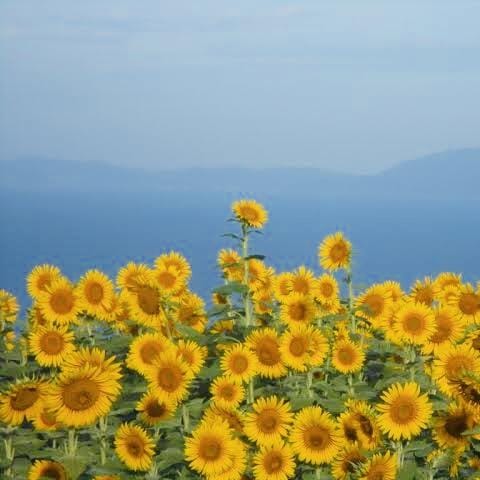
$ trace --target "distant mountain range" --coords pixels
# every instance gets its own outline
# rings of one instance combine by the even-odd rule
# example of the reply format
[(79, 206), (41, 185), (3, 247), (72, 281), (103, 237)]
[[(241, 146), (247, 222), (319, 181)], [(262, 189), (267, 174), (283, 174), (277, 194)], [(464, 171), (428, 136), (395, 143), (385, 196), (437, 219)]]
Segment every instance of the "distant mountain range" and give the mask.
[(159, 171), (151, 171), (113, 166), (106, 163), (62, 161), (53, 159), (28, 157), (0, 162), (0, 189), (28, 192), (123, 192), (127, 193), (164, 191), (189, 192), (225, 192), (234, 194), (279, 193), (305, 195), (317, 197), (331, 196), (366, 197), (427, 197), (435, 199), (480, 199), (480, 148), (445, 151), (405, 162), (376, 175), (352, 175), (330, 172), (314, 168), (297, 168), (293, 167), (256, 169), (252, 168), (193, 168)]

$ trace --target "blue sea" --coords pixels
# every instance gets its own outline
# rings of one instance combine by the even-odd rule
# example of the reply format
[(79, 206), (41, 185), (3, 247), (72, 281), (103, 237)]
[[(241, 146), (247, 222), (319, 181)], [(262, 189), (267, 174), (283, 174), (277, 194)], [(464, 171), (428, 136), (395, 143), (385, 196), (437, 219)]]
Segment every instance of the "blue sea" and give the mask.
[[(193, 268), (192, 289), (208, 299), (210, 290), (221, 283), (215, 264), (219, 248), (233, 246), (232, 240), (221, 235), (235, 230), (236, 224), (228, 222), (230, 203), (240, 195), (220, 193), (176, 192), (150, 194), (50, 193), (23, 193), (2, 191), (0, 195), (0, 288), (8, 289), (18, 296), (24, 308), (29, 305), (25, 290), (25, 277), (35, 264), (48, 262), (58, 265), (67, 276), (76, 281), (87, 268), (98, 268), (114, 276), (119, 267), (129, 261), (152, 262), (160, 253), (173, 249), (181, 251), (190, 261)], [(271, 213), (264, 235), (257, 235), (252, 242), (252, 252), (266, 255), (266, 261), (280, 271), (292, 269), (303, 263), (318, 271), (316, 248), (324, 236), (338, 230), (344, 231), (354, 244), (354, 274), (357, 285), (388, 279), (399, 280), (406, 289), (414, 279), (444, 271), (460, 272), (469, 281), (480, 279), (480, 226), (478, 205), (459, 201), (408, 200), (342, 199), (295, 195), (262, 195), (258, 196)]]

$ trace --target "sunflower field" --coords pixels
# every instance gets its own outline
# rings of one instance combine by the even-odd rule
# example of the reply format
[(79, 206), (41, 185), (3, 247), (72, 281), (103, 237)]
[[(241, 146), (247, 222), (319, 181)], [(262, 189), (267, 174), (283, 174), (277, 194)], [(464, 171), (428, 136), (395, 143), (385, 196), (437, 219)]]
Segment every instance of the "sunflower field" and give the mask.
[(232, 247), (218, 252), (219, 285), (207, 302), (189, 289), (191, 266), (179, 252), (162, 253), (152, 265), (128, 262), (113, 279), (96, 269), (89, 270), (74, 284), (54, 265), (38, 265), (28, 276), (26, 286), (32, 301), (25, 320), (17, 322), (19, 307), (14, 295), (0, 289), (0, 479), (111, 480), (131, 479), (282, 480), (292, 479), (385, 480), (480, 478), (480, 284), (465, 283), (460, 274), (448, 272), (418, 280), (406, 291), (394, 280), (362, 287), (356, 284), (352, 269), (352, 245), (342, 232), (335, 233), (323, 239), (318, 248), (319, 271), (300, 266), (293, 271), (277, 272), (252, 248), (256, 236), (261, 234), (269, 219), (266, 209), (253, 199), (234, 202), (225, 241)]

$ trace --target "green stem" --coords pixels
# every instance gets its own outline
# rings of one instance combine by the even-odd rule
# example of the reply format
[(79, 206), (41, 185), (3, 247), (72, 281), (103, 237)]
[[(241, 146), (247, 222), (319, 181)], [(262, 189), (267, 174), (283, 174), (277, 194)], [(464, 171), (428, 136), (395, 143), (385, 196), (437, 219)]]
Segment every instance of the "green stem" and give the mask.
[(253, 404), (255, 400), (254, 391), (254, 378), (252, 378), (249, 383), (248, 386), (248, 397), (247, 401), (249, 404)]
[(74, 458), (75, 456), (78, 444), (78, 440), (76, 436), (76, 431), (72, 428), (68, 430), (68, 436), (64, 445), (65, 451), (66, 456), (70, 458)]
[(14, 478), (13, 464), (15, 457), (15, 449), (13, 445), (13, 430), (8, 427), (7, 432), (6, 438), (4, 440), (5, 453), (5, 457), (8, 462), (8, 466), (5, 472), (7, 478)]
[(98, 424), (100, 444), (100, 455), (101, 465), (105, 465), (107, 456), (108, 444), (108, 417), (106, 416), (100, 418)]
[(252, 306), (250, 297), (249, 284), (249, 266), (247, 258), (248, 256), (248, 231), (246, 226), (242, 224), (242, 252), (244, 268), (244, 279), (243, 277), (244, 284), (247, 289), (246, 293), (244, 295), (245, 324), (248, 328), (252, 323)]
[(313, 393), (312, 389), (313, 381), (313, 374), (312, 370), (308, 370), (306, 378), (306, 383), (308, 395), (311, 398), (313, 398)]
[(184, 431), (188, 433), (190, 430), (190, 419), (188, 407), (186, 404), (183, 404), (182, 407), (182, 416), (184, 428)]
[(353, 383), (353, 374), (349, 374), (348, 379), (348, 393), (350, 397), (354, 397), (355, 395), (355, 391)]
[(354, 297), (351, 265), (349, 264), (346, 271), (346, 280), (348, 291), (348, 306), (351, 324), (351, 329), (354, 334), (356, 331), (356, 320), (353, 307)]
[(397, 465), (400, 470), (403, 466), (404, 462), (404, 448), (403, 443), (401, 440), (397, 442), (396, 447), (398, 457), (397, 458)]

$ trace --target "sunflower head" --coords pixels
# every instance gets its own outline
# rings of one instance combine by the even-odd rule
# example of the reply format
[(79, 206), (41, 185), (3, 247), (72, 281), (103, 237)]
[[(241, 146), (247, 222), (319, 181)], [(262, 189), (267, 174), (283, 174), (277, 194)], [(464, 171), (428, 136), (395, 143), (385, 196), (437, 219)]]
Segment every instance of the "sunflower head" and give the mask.
[(238, 407), (245, 398), (245, 391), (243, 386), (229, 377), (218, 377), (213, 382), (210, 388), (212, 395), (213, 402), (222, 409), (234, 409)]
[(68, 331), (67, 326), (53, 326), (45, 327), (39, 326), (29, 334), (29, 340), (30, 350), (35, 357), (38, 364), (42, 366), (60, 366), (72, 354), (75, 349), (74, 340), (74, 334)]
[(95, 316), (103, 316), (106, 310), (110, 309), (115, 296), (113, 284), (106, 274), (98, 270), (89, 270), (81, 278), (76, 288), (78, 294), (81, 307), (88, 313)]
[(4, 322), (15, 323), (19, 310), (19, 305), (15, 296), (3, 289), (0, 289), (0, 317)]
[(148, 471), (151, 465), (154, 452), (154, 442), (143, 428), (132, 424), (125, 423), (120, 426), (115, 435), (115, 451), (122, 462), (126, 465), (128, 469), (135, 471)]
[(36, 460), (30, 469), (28, 473), (28, 480), (38, 480), (48, 478), (48, 479), (63, 480), (67, 480), (68, 478), (67, 472), (65, 468), (61, 463), (50, 460)]
[(348, 339), (336, 341), (336, 342), (333, 348), (332, 355), (332, 364), (340, 373), (352, 373), (360, 371), (365, 360), (365, 352), (361, 347), (354, 342)]
[(33, 299), (38, 299), (42, 292), (46, 291), (48, 286), (55, 280), (59, 279), (61, 276), (61, 272), (59, 268), (55, 266), (47, 264), (35, 266), (33, 269), (27, 276), (27, 290), (30, 295)]
[(289, 445), (281, 441), (277, 441), (272, 444), (261, 446), (259, 451), (255, 455), (253, 459), (253, 472), (256, 478), (262, 480), (272, 480), (293, 478), (295, 471), (295, 466), (294, 453)]
[(39, 295), (38, 302), (42, 314), (48, 322), (57, 322), (61, 324), (67, 324), (76, 321), (77, 314), (81, 311), (81, 307), (79, 299), (75, 289), (67, 279), (61, 277), (53, 280)]
[(247, 347), (251, 349), (257, 358), (258, 371), (259, 375), (268, 378), (280, 378), (287, 372), (286, 368), (282, 361), (280, 349), (280, 340), (275, 329), (266, 327), (268, 328), (256, 329), (247, 337), (246, 342)]
[(247, 382), (256, 375), (258, 367), (258, 362), (256, 357), (244, 344), (235, 344), (227, 349), (223, 354), (220, 362), (220, 366), (225, 375), (229, 375), (232, 380), (240, 382)]
[(350, 242), (340, 231), (324, 238), (318, 249), (320, 264), (326, 270), (334, 271), (342, 268), (345, 269), (349, 268), (351, 262), (352, 246)]
[(236, 219), (246, 227), (259, 229), (263, 227), (268, 219), (268, 213), (264, 206), (255, 200), (243, 199), (234, 202), (232, 205), (232, 211)]
[(157, 424), (172, 417), (176, 409), (176, 404), (169, 401), (160, 401), (154, 393), (150, 391), (145, 394), (138, 403), (136, 409), (140, 414), (141, 419), (147, 426), (152, 426)]

